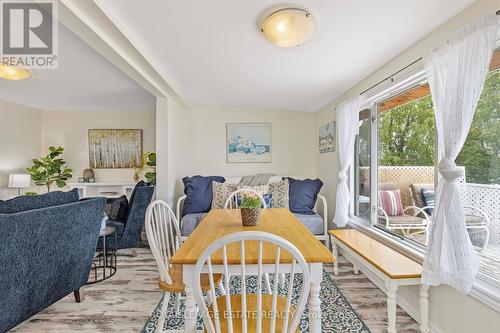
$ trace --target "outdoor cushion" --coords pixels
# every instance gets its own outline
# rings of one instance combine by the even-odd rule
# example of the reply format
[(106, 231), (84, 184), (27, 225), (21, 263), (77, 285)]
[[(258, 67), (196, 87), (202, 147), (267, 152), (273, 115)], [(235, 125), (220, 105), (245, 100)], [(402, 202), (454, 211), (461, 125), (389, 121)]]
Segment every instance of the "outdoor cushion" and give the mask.
[(115, 231), (117, 236), (119, 236), (123, 234), (125, 224), (124, 221), (108, 220), (106, 223), (107, 226), (111, 227), (115, 227), (116, 229)]
[(0, 213), (9, 214), (15, 213), (48, 207), (61, 205), (76, 202), (79, 200), (78, 188), (67, 192), (60, 191), (56, 191), (38, 195), (27, 196), (25, 195), (16, 197), (12, 199), (4, 201), (0, 200)]
[(466, 223), (468, 225), (480, 224), (484, 224), (485, 222), (483, 218), (483, 217), (480, 216), (467, 214), (465, 217)]
[(434, 184), (426, 183), (417, 183), (415, 184), (410, 184), (410, 190), (412, 197), (414, 206), (421, 208), (425, 206), (422, 195), (422, 190), (424, 189), (429, 190), (433, 190), (434, 188)]
[(395, 183), (391, 182), (380, 182), (378, 185), (378, 189), (381, 191), (385, 191), (394, 190), (398, 189)]
[(197, 213), (203, 213), (207, 212), (211, 209), (212, 201), (212, 182), (215, 181), (221, 183), (225, 183), (225, 177), (211, 176), (206, 177), (197, 175), (192, 177), (184, 177), (182, 180), (184, 184), (184, 192), (187, 197), (184, 203), (182, 215)]
[(401, 198), (400, 190), (398, 188), (397, 190), (379, 191), (379, 205), (385, 212), (389, 216), (398, 216), (403, 214), (403, 208)]
[(313, 234), (315, 235), (319, 235), (324, 233), (324, 221), (322, 217), (318, 214), (308, 215), (310, 214), (302, 214), (294, 213), (295, 217)]
[(430, 215), (432, 215), (435, 203), (435, 195), (434, 190), (429, 190), (425, 188), (422, 188), (421, 193), (424, 205), (424, 206), (428, 206), (432, 208), (429, 208), (425, 209), (426, 213), (427, 213)]
[(398, 216), (390, 216), (388, 221), (392, 224), (422, 224), (424, 221), (424, 219), (420, 217), (416, 216), (406, 215), (402, 215)]
[(323, 185), (322, 181), (318, 179), (310, 180), (312, 179), (299, 180), (291, 178), (282, 178), (284, 179), (288, 179), (289, 185), (289, 209), (294, 213), (309, 215), (314, 215), (315, 213), (313, 210), (320, 190)]
[(193, 214), (188, 214), (184, 215), (181, 219), (181, 235), (184, 236), (189, 236), (203, 219), (207, 214), (205, 213), (191, 213)]

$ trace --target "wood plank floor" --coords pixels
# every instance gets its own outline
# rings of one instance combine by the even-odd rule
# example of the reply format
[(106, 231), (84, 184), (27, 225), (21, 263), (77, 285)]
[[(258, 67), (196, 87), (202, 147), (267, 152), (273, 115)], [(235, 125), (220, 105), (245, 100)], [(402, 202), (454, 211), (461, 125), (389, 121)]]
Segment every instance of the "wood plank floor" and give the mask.
[[(79, 304), (74, 302), (73, 294), (68, 296), (15, 328), (10, 332), (37, 333), (48, 332), (52, 333), (81, 332), (93, 333), (98, 332), (116, 333), (133, 332), (140, 332), (151, 311), (159, 302), (162, 295), (156, 285), (157, 269), (149, 248), (139, 248), (137, 257), (125, 256), (118, 256), (118, 271), (111, 279), (86, 287), (86, 298), (84, 302)], [(338, 277), (333, 276), (331, 265), (326, 268), (340, 289), (373, 333), (379, 333), (386, 332), (387, 323), (386, 300), (385, 295), (373, 284), (361, 274), (355, 276), (352, 272), (352, 266), (341, 258)], [(418, 324), (398, 307), (397, 322), (398, 332), (413, 333), (418, 331)]]

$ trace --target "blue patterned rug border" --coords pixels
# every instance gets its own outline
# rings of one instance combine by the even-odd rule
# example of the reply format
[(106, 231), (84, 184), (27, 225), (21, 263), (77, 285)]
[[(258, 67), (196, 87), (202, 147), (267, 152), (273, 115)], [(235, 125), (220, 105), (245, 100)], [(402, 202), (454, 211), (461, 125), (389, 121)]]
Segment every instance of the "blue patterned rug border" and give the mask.
[[(321, 291), (320, 295), (321, 299), (322, 315), (322, 333), (370, 333), (369, 329), (361, 318), (341, 292), (329, 274), (323, 270), (323, 279), (321, 283)], [(184, 320), (183, 316), (177, 316), (170, 312), (165, 321), (164, 330), (183, 331)], [(159, 316), (161, 300), (152, 312), (150, 317), (145, 324), (140, 333), (151, 333), (155, 331), (157, 321)], [(300, 332), (308, 332), (309, 327), (308, 318), (308, 305), (300, 322), (299, 328)], [(238, 277), (231, 277), (231, 287), (233, 291), (239, 293), (239, 284)], [(167, 313), (173, 307), (173, 297), (170, 297)], [(247, 287), (252, 284), (256, 284), (256, 277), (247, 277), (247, 279), (253, 279), (251, 283), (247, 282)], [(201, 316), (199, 316), (198, 323), (198, 330), (203, 329)], [(294, 280), (294, 285), (302, 282), (302, 277), (298, 273), (298, 280)], [(184, 304), (181, 300), (181, 306), (180, 313), (183, 313)], [(271, 277), (271, 283), (273, 283), (273, 278)]]

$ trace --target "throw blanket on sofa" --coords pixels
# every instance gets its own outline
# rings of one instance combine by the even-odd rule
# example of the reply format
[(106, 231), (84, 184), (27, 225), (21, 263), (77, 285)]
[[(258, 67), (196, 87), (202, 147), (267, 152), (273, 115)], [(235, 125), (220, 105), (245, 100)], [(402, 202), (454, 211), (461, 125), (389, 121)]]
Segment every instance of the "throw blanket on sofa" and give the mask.
[(273, 176), (275, 176), (275, 174), (268, 173), (266, 174), (258, 174), (249, 176), (245, 176), (241, 178), (240, 184), (246, 186), (253, 186), (264, 185), (268, 183), (269, 179)]

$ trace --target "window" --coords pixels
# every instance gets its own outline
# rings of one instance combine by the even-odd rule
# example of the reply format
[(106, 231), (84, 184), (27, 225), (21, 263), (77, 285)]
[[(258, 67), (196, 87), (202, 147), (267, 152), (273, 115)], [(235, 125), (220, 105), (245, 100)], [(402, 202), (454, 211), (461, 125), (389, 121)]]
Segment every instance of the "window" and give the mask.
[(409, 238), (425, 245), (427, 227), (430, 223), (430, 219), (422, 211), (428, 204), (422, 202), (422, 191), (426, 189), (433, 190), (434, 186), (435, 134), (435, 123), (431, 97), (429, 95), (421, 97), (423, 93), (428, 93), (428, 85), (414, 88), (397, 96), (378, 104), (377, 130), (378, 184), (378, 203), (377, 226), (400, 236)]
[(500, 282), (500, 151), (500, 58), (497, 67), (490, 72), (485, 82), (480, 100), (474, 116), (468, 136), (460, 153), (456, 160), (457, 165), (465, 167), (465, 177), (462, 190), (462, 201), (465, 208), (468, 231), (472, 242), (480, 255), (482, 264), (480, 269), (483, 273)]
[[(437, 142), (433, 107), (429, 87), (423, 77), (408, 83), (397, 92), (389, 89), (384, 92), (385, 96), (372, 102), (372, 110), (360, 111), (360, 125), (355, 146), (354, 175), (354, 214), (368, 221), (375, 227), (396, 237), (422, 247), (426, 245), (428, 227), (432, 220), (437, 154)], [(456, 165), (465, 169), (465, 177), (458, 183), (466, 215), (467, 231), (482, 261), (481, 272), (500, 284), (500, 49), (497, 49), (478, 104), (468, 136), (456, 161)], [(370, 184), (378, 184), (371, 192)]]

